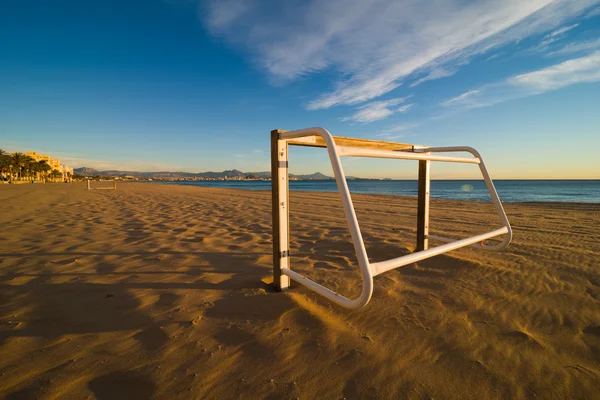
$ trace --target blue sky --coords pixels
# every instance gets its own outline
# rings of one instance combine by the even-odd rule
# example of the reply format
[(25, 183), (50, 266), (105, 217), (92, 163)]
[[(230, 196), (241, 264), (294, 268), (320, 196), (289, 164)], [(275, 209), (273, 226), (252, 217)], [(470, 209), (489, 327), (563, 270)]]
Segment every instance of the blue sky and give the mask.
[[(487, 1), (446, 0), (402, 1), (391, 0), (271, 1), (239, 0), (51, 1), (20, 0), (4, 3), (0, 17), (0, 147), (13, 151), (36, 151), (46, 153), (70, 165), (109, 169), (206, 171), (236, 168), (245, 171), (269, 170), (269, 130), (276, 128), (289, 130), (321, 125), (337, 135), (432, 145), (471, 145), (481, 151), (494, 178), (600, 178), (600, 0), (580, 1), (521, 0)], [(348, 159), (343, 161), (347, 174), (355, 176), (409, 178), (416, 176), (415, 161)], [(323, 150), (293, 148), (290, 172), (306, 173), (331, 170)], [(478, 177), (474, 166), (433, 164), (433, 175), (438, 178)]]

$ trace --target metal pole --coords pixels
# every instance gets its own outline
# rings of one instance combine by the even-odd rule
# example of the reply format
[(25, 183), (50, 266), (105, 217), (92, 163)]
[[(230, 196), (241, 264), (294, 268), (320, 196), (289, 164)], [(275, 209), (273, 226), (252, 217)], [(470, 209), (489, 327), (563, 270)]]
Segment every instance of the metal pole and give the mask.
[(273, 286), (276, 291), (282, 291), (290, 288), (290, 278), (282, 273), (282, 269), (289, 269), (289, 191), (288, 168), (288, 146), (286, 140), (280, 140), (280, 130), (273, 130), (271, 133), (271, 171), (272, 193), (273, 243)]
[(91, 189), (90, 185), (90, 181), (88, 178), (87, 183), (87, 190), (90, 190)]
[(419, 160), (418, 187), (418, 197), (417, 220), (417, 234), (416, 247), (415, 251), (428, 250), (429, 219), (430, 191), (430, 165), (431, 161), (427, 160)]
[(493, 231), (464, 239), (458, 240), (442, 245), (433, 247), (429, 249), (396, 258), (371, 264), (374, 276), (378, 275), (391, 270), (441, 254), (477, 243), (498, 236), (508, 233), (508, 227), (503, 227)]
[[(361, 157), (382, 158), (401, 159), (438, 161), (446, 162), (467, 163), (478, 164), (482, 161), (477, 157), (444, 156), (428, 154), (429, 148), (419, 149), (414, 150), (420, 152), (396, 151), (385, 150), (366, 148), (361, 148), (345, 146), (336, 146), (340, 157), (344, 156), (348, 157)], [(423, 153), (424, 150), (427, 153)]]

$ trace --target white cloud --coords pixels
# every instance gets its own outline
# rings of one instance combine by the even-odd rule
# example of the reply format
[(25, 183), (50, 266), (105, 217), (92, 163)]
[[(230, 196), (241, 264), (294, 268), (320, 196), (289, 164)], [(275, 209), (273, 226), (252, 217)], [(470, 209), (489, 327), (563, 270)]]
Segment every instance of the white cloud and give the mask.
[(544, 69), (515, 76), (508, 79), (507, 83), (514, 86), (523, 87), (530, 89), (536, 93), (541, 93), (562, 88), (576, 83), (595, 82), (600, 80), (600, 52), (596, 52), (588, 56), (570, 60), (561, 63)]
[(419, 123), (409, 123), (407, 124), (395, 124), (388, 127), (377, 134), (376, 133), (376, 137), (385, 140), (392, 140), (401, 138), (405, 138), (415, 136), (415, 134), (407, 132), (419, 126)]
[(560, 37), (549, 37), (545, 39), (544, 39), (538, 44), (526, 50), (527, 53), (539, 53), (547, 51), (550, 47), (551, 44), (558, 41), (562, 39), (562, 37), (558, 36)]
[(467, 92), (466, 92), (454, 98), (448, 100), (442, 103), (443, 106), (450, 106), (456, 104), (463, 104), (468, 101), (476, 95), (482, 91), (478, 90), (472, 90)]
[(415, 104), (413, 103), (409, 104), (407, 104), (400, 107), (396, 109), (396, 112), (405, 113), (407, 112), (415, 106)]
[(410, 86), (411, 88), (419, 85), (424, 82), (451, 76), (455, 74), (457, 71), (456, 69), (452, 70), (444, 69), (446, 68), (436, 68), (429, 72), (428, 74), (412, 83)]
[(563, 27), (553, 31), (546, 36), (548, 37), (553, 37), (564, 34), (565, 33), (579, 26), (581, 24), (577, 23), (575, 24)]
[(252, 1), (238, 0), (220, 0), (216, 1), (211, 1), (207, 2), (207, 11), (211, 17), (207, 21), (209, 28), (218, 33), (223, 28), (233, 23), (237, 20), (244, 17), (247, 12), (251, 11), (252, 5)]
[(598, 8), (593, 9), (585, 15), (585, 18), (592, 18), (600, 15), (600, 7), (596, 7)]
[(484, 60), (483, 61), (485, 62), (490, 61), (494, 59), (498, 58), (504, 54), (502, 53), (495, 53), (491, 55)]
[(557, 50), (552, 52), (547, 53), (547, 55), (564, 55), (577, 53), (599, 49), (600, 49), (600, 38), (586, 41), (569, 43)]
[(242, 0), (209, 0), (203, 14), (206, 25), (211, 32), (250, 53), (256, 63), (275, 81), (286, 82), (314, 72), (326, 70), (340, 74), (332, 89), (307, 105), (307, 109), (322, 109), (341, 104), (351, 105), (371, 100), (399, 87), (405, 78), (417, 73), (434, 80), (437, 71), (453, 71), (457, 63), (507, 43), (552, 30), (584, 12), (600, 0), (482, 0), (466, 2), (462, 0), (434, 0), (412, 1), (388, 0), (341, 0), (293, 2)]
[(543, 93), (580, 83), (600, 82), (600, 51), (584, 57), (568, 60), (558, 64), (538, 70), (513, 76), (503, 81), (483, 86), (475, 90), (469, 91), (442, 103), (443, 106), (458, 109), (467, 109), (488, 106), (509, 100)]
[(388, 126), (387, 132), (399, 132), (409, 130), (417, 127), (421, 125), (418, 123), (406, 123), (404, 124), (394, 124), (389, 127)]
[(546, 52), (551, 47), (550, 45), (563, 39), (568, 35), (566, 33), (580, 25), (579, 23), (574, 24), (557, 29), (545, 35), (540, 43), (527, 50), (527, 52), (534, 53)]
[(415, 105), (413, 104), (408, 104), (398, 108), (393, 108), (396, 106), (406, 101), (408, 97), (403, 98), (396, 98), (388, 100), (371, 102), (357, 108), (359, 110), (349, 117), (342, 118), (342, 121), (349, 121), (365, 123), (383, 119), (397, 112), (406, 112)]

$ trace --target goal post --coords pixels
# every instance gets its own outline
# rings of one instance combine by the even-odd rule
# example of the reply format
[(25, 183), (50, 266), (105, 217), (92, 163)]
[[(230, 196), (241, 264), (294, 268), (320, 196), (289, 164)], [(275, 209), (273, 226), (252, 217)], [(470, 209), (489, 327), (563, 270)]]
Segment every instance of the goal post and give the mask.
[(287, 290), (290, 286), (290, 277), (282, 273), (283, 269), (289, 268), (289, 209), (288, 205), (289, 199), (288, 153), (288, 145), (286, 141), (279, 139), (280, 131), (275, 130), (271, 132), (271, 160), (272, 206), (273, 250), (273, 285), (275, 290), (280, 291)]
[(418, 173), (418, 192), (417, 215), (417, 222), (416, 251), (427, 250), (428, 248), (429, 220), (430, 190), (430, 167), (431, 161), (427, 160), (419, 160)]
[[(116, 179), (108, 180), (95, 180), (95, 181), (88, 179), (87, 182), (87, 190), (116, 190)], [(92, 182), (111, 182), (113, 183), (109, 186), (92, 187)]]
[[(293, 131), (271, 130), (272, 213), (273, 227), (273, 283), (275, 290), (280, 291), (288, 289), (292, 280), (312, 290), (345, 308), (354, 309), (365, 306), (370, 300), (373, 292), (373, 277), (394, 269), (466, 246), (474, 246), (491, 250), (500, 250), (508, 246), (512, 238), (512, 230), (498, 195), (480, 154), (472, 147), (436, 147), (333, 136), (325, 128), (309, 128)], [(290, 235), (289, 222), (289, 181), (288, 170), (289, 162), (288, 149), (290, 145), (320, 147), (327, 149), (346, 218), (361, 274), (362, 288), (361, 294), (355, 299), (349, 299), (313, 281), (291, 269), (289, 242)], [(367, 253), (350, 194), (341, 161), (343, 156), (415, 160), (419, 161), (418, 190), (417, 232), (415, 252), (401, 257), (374, 263), (369, 262)], [(429, 235), (430, 167), (431, 161), (477, 164), (488, 189), (503, 227), (461, 240)], [(484, 240), (504, 235), (504, 239), (499, 244), (485, 245)], [(469, 152), (473, 157), (441, 155), (436, 153), (452, 153), (455, 152)], [(429, 240), (445, 242), (445, 244), (430, 248)]]

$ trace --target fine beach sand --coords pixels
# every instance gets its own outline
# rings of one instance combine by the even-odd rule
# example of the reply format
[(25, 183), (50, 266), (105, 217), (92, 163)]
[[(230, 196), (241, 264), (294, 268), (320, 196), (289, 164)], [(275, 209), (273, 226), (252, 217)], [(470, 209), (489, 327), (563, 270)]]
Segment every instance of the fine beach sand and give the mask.
[[(409, 399), (512, 398), (593, 399), (600, 393), (600, 204), (505, 204), (514, 232), (514, 242), (503, 253), (466, 248), (377, 276), (372, 301), (361, 310), (347, 311), (296, 284), (286, 293), (272, 293), (268, 284), (272, 270), (270, 193), (141, 183), (119, 184), (117, 191), (87, 190), (80, 184), (0, 185), (0, 398), (83, 399), (298, 398), (302, 399), (405, 398)], [(360, 281), (338, 194), (291, 192), (291, 268), (349, 297), (360, 293)], [(416, 199), (397, 196), (357, 195), (353, 197), (371, 260), (378, 261), (406, 254), (414, 248)], [(460, 238), (501, 226), (490, 205), (463, 201), (431, 200), (431, 234)]]

